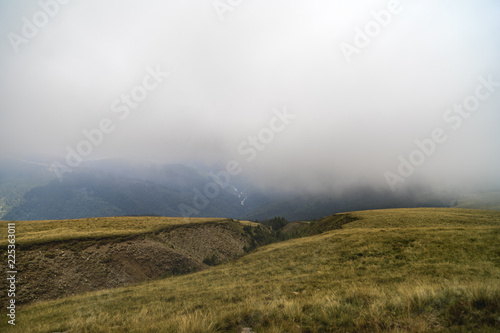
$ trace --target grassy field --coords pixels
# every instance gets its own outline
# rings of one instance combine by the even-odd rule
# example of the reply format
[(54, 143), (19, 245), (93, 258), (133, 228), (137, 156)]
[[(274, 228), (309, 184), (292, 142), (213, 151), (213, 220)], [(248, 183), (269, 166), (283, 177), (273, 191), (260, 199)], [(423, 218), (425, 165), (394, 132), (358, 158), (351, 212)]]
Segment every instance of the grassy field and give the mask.
[[(226, 221), (226, 219), (214, 218), (191, 218), (187, 219), (179, 217), (109, 217), (107, 218), (79, 219), (75, 220), (35, 221), (22, 221), (16, 223), (16, 243), (23, 245), (29, 245), (35, 243), (44, 243), (58, 241), (85, 239), (97, 239), (107, 237), (126, 236), (130, 236), (148, 233), (162, 230), (168, 228), (187, 224)], [(0, 221), (0, 228), (6, 231), (8, 222), (4, 221)], [(7, 239), (5, 238), (0, 240), (0, 246), (7, 246)], [(257, 225), (256, 223), (245, 221), (240, 221), (241, 223), (249, 225)]]
[(256, 332), (388, 332), (469, 331), (500, 332), (500, 213), (457, 209), (398, 209), (350, 213), (359, 220), (345, 225), (339, 230), (265, 246), (236, 261), (200, 272), (137, 285), (29, 305), (18, 310), (15, 328), (7, 326), (5, 317), (0, 323), (0, 330), (7, 332), (240, 332), (243, 327), (250, 327)]

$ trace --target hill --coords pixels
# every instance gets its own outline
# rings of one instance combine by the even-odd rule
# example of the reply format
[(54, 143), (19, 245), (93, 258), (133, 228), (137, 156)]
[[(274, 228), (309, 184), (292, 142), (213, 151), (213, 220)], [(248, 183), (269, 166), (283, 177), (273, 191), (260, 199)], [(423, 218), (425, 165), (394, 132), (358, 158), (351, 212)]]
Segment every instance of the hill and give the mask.
[[(234, 260), (257, 246), (268, 243), (273, 240), (271, 231), (264, 227), (251, 222), (241, 222), (225, 219), (193, 219), (149, 217), (120, 217), (57, 221), (25, 221), (16, 223), (17, 267), (19, 274), (16, 297), (17, 304), (26, 304), (90, 291), (110, 288), (169, 276), (189, 273), (205, 269), (211, 266)], [(7, 244), (6, 237), (0, 243), (5, 249)], [(7, 296), (2, 293), (0, 300), (4, 304)], [(2, 222), (0, 226), (6, 231), (6, 223)], [(2, 281), (3, 288), (6, 282)]]
[[(161, 280), (28, 305), (20, 309), (18, 326), (14, 330), (1, 321), (0, 328), (5, 331), (42, 332), (54, 331), (121, 332), (153, 331), (178, 332), (239, 332), (246, 326), (257, 332), (362, 332), (386, 331), (399, 332), (450, 331), (475, 331), (494, 332), (500, 329), (500, 212), (454, 209), (393, 209), (374, 211), (354, 212), (326, 218), (337, 224), (329, 232), (324, 219), (319, 234), (264, 246), (237, 260), (192, 274), (168, 277)], [(353, 221), (338, 224), (347, 217)], [(304, 224), (307, 228), (316, 223)]]

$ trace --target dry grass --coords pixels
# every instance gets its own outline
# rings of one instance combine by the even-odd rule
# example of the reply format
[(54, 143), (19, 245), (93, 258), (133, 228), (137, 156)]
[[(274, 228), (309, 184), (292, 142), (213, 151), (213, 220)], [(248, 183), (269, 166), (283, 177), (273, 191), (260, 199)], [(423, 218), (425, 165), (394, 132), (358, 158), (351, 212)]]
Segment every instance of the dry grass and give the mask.
[[(214, 218), (190, 218), (188, 219), (176, 217), (109, 217), (107, 218), (96, 218), (69, 220), (39, 221), (21, 221), (16, 223), (16, 243), (23, 245), (59, 241), (95, 238), (94, 239), (106, 237), (129, 236), (153, 232), (167, 228), (177, 226), (195, 223), (204, 223), (222, 221), (226, 221), (226, 219)], [(0, 221), (0, 228), (6, 231), (8, 222)], [(4, 246), (8, 243), (5, 238), (0, 240), (0, 246)], [(257, 225), (257, 224), (247, 221), (240, 222), (247, 225)]]
[(389, 210), (384, 218), (384, 211), (356, 212), (364, 220), (345, 225), (346, 229), (328, 232), (320, 235), (273, 244), (259, 249), (235, 262), (193, 274), (138, 285), (35, 304), (20, 309), (16, 329), (9, 328), (4, 321), (0, 323), (0, 330), (11, 332), (238, 332), (243, 327), (251, 327), (257, 332), (377, 332), (477, 331), (491, 332), (500, 331), (500, 213), (490, 214), (481, 211), (441, 210)]
[(422, 227), (473, 226), (488, 225), (499, 226), (499, 212), (495, 211), (467, 209), (441, 208), (412, 208), (408, 209), (395, 209), (377, 210), (353, 212), (352, 215), (360, 220), (344, 226), (346, 228), (411, 228)]

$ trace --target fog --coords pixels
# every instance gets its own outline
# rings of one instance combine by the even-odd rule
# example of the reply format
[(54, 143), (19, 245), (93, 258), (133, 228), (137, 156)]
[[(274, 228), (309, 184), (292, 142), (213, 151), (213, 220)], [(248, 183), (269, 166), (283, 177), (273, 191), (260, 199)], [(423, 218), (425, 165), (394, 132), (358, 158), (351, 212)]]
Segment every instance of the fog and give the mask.
[(115, 157), (169, 163), (202, 163), (224, 167), (230, 161), (237, 161), (244, 175), (266, 187), (303, 188), (308, 191), (366, 185), (392, 189), (413, 184), (430, 184), (437, 187), (487, 189), (500, 185), (500, 42), (500, 4), (496, 1), (298, 1), (280, 0), (228, 1), (128, 1), (52, 0), (12, 2), (0, 0), (0, 154), (31, 156), (37, 154), (50, 156), (68, 166), (68, 151), (78, 152), (83, 161)]

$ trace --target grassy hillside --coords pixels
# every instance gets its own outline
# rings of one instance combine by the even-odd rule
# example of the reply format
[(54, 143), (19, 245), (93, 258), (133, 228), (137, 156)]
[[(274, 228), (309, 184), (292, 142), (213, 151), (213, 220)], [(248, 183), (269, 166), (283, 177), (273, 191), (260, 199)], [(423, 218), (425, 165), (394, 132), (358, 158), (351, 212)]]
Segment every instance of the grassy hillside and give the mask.
[[(123, 237), (136, 235), (158, 231), (181, 225), (196, 223), (202, 223), (222, 221), (226, 221), (226, 219), (208, 218), (191, 218), (187, 219), (180, 217), (132, 216), (123, 216), (121, 217), (112, 217), (70, 220), (38, 221), (26, 221), (16, 222), (17, 233), (16, 238), (18, 245), (26, 247), (36, 244), (73, 240), (90, 239), (97, 239), (122, 236)], [(0, 227), (5, 229), (8, 222), (4, 221), (0, 221)], [(242, 221), (243, 224), (256, 226), (258, 224), (248, 221)], [(5, 246), (7, 243), (7, 239), (0, 239), (0, 246)]]
[[(191, 273), (233, 260), (242, 256), (254, 247), (272, 242), (275, 238), (272, 231), (258, 224), (250, 222), (240, 222), (227, 219), (194, 219), (187, 221), (181, 218), (141, 217), (118, 217), (93, 219), (58, 221), (16, 222), (17, 244), (17, 269), (19, 276), (17, 283), (16, 302), (23, 305), (39, 301), (52, 299), (146, 281), (168, 276)], [(7, 295), (2, 293), (0, 297), (0, 303), (5, 303)], [(1, 280), (0, 289), (6, 287), (7, 280)]]
[(484, 211), (469, 209), (428, 208), (420, 208), (416, 209), (394, 209), (356, 212), (354, 215), (358, 220), (346, 225), (343, 228), (429, 228), (454, 227), (500, 226), (500, 213), (495, 211)]
[[(19, 246), (27, 247), (36, 244), (65, 241), (70, 240), (95, 239), (123, 236), (131, 236), (159, 231), (180, 225), (205, 223), (210, 222), (225, 221), (228, 219), (212, 218), (191, 218), (187, 219), (178, 217), (120, 217), (98, 218), (67, 220), (37, 221), (25, 221), (17, 222), (17, 232), (16, 239)], [(5, 246), (7, 243), (7, 239), (0, 239), (0, 246)], [(5, 228), (8, 222), (4, 221), (0, 221), (0, 227)], [(243, 221), (244, 224), (256, 226), (258, 224), (248, 221)]]
[(468, 331), (499, 332), (500, 325), (500, 212), (448, 209), (396, 209), (391, 210), (355, 212), (348, 215), (357, 220), (318, 235), (272, 244), (258, 249), (237, 261), (192, 274), (30, 305), (19, 309), (16, 329), (7, 326), (5, 320), (0, 322), (0, 330), (10, 332), (239, 332), (244, 327), (250, 327), (256, 332), (383, 332)]

